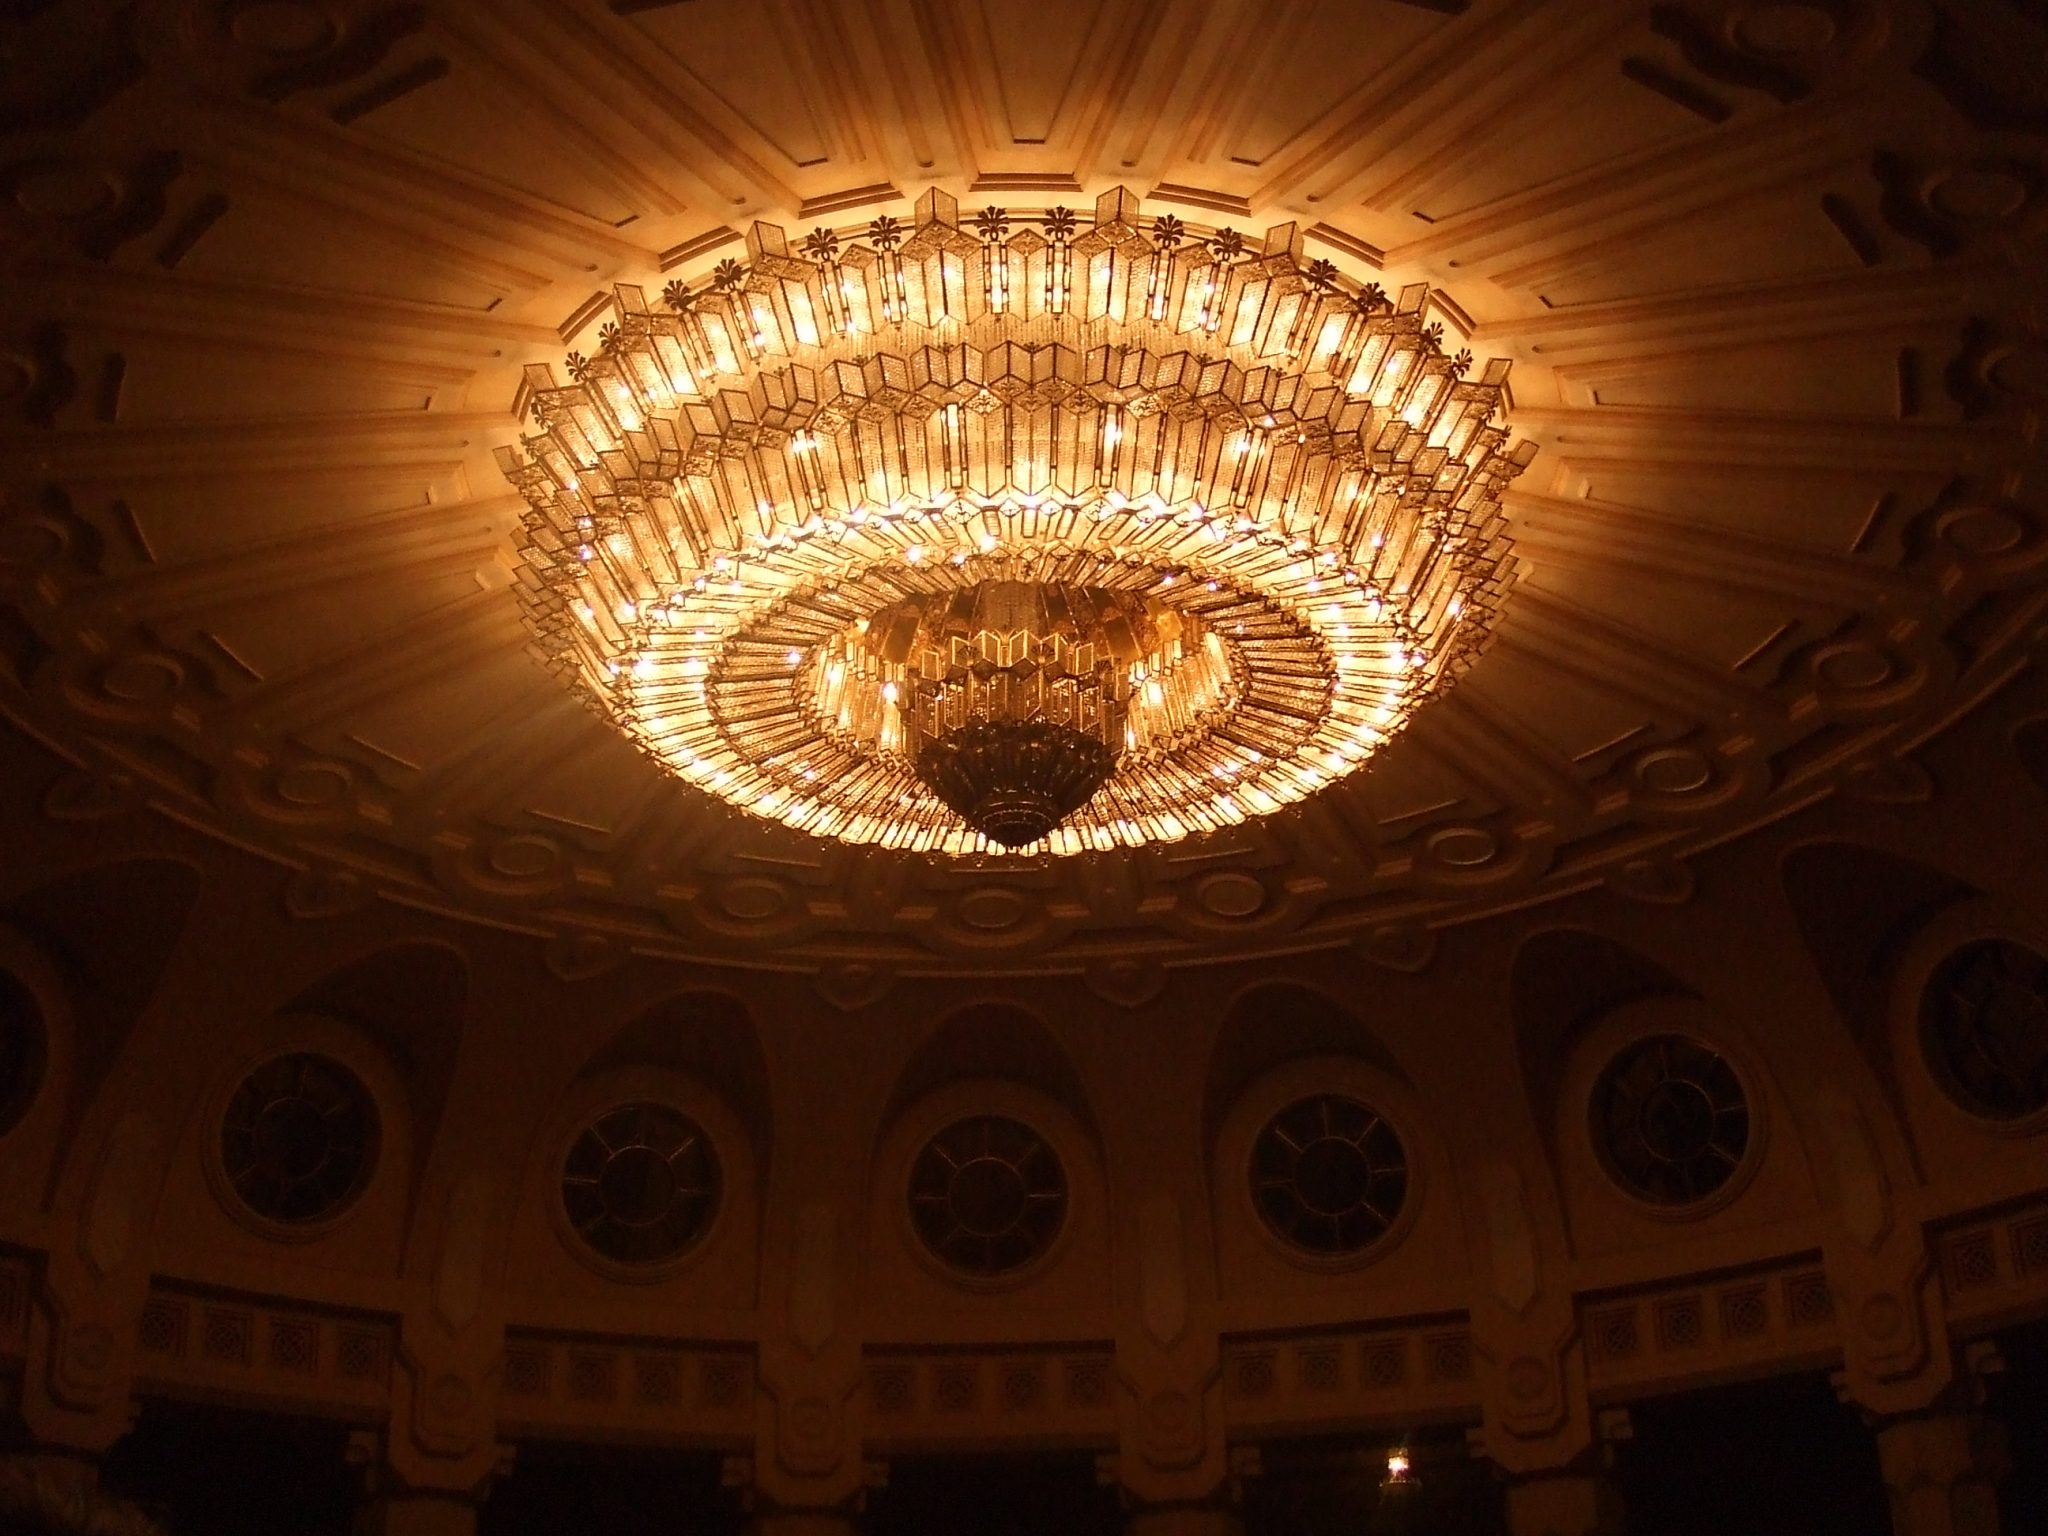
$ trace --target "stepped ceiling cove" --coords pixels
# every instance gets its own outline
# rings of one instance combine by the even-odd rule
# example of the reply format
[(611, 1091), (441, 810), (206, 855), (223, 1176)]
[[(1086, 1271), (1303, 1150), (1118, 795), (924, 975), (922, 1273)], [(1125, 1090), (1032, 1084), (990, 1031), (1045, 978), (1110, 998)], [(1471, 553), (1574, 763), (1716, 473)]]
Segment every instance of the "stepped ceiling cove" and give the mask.
[(99, 6), (15, 7), (0, 76), (0, 233), (11, 278), (0, 364), (7, 514), (0, 526), (0, 708), (76, 768), (51, 815), (140, 803), (277, 863), (307, 911), (389, 900), (540, 936), (560, 955), (644, 953), (819, 972), (848, 995), (891, 973), (1139, 968), (1345, 946), (1403, 964), (1435, 928), (1601, 886), (1659, 904), (1691, 894), (1690, 855), (1828, 797), (1911, 798), (1906, 752), (1968, 712), (2039, 647), (2044, 528), (2037, 437), (2048, 381), (2037, 255), (2048, 206), (2038, 6), (1733, 0), (1039, 4), (242, 0)]

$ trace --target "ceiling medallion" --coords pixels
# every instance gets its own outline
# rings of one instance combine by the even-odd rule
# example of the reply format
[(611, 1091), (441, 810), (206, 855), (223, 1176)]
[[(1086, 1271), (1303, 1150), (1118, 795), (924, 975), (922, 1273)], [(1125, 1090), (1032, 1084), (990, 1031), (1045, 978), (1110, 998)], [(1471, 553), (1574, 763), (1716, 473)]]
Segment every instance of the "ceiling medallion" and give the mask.
[(1273, 812), (1356, 769), (1465, 668), (1488, 632), (1511, 573), (1499, 494), (1533, 455), (1502, 423), (1507, 363), (1448, 354), (1425, 285), (1388, 296), (1304, 255), (1297, 226), (1279, 225), (1254, 247), (1233, 229), (1199, 232), (1116, 189), (1098, 198), (1092, 223), (1059, 208), (1028, 218), (990, 207), (962, 225), (955, 199), (929, 190), (909, 223), (884, 215), (859, 231), (751, 229), (747, 262), (721, 261), (700, 288), (671, 282), (657, 311), (639, 288), (619, 287), (597, 356), (570, 355), (570, 385), (529, 367), (525, 394), (542, 429), (500, 457), (525, 499), (525, 613), (543, 651), (569, 683), (669, 769), (739, 808), (819, 836), (954, 856), (1013, 849), (1062, 854), (1172, 840)]

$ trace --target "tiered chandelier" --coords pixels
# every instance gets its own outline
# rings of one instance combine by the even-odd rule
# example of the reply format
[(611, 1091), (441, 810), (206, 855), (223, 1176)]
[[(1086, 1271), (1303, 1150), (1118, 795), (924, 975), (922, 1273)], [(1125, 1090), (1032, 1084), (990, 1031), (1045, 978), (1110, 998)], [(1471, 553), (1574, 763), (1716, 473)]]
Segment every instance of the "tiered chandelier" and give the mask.
[(1511, 571), (1499, 495), (1532, 455), (1501, 423), (1508, 364), (1449, 353), (1426, 286), (1388, 295), (1304, 254), (1296, 226), (1277, 226), (1254, 248), (1233, 229), (1196, 230), (1116, 189), (1097, 199), (1092, 224), (1059, 207), (1029, 218), (989, 207), (962, 224), (955, 199), (929, 190), (909, 223), (885, 215), (860, 230), (813, 229), (793, 251), (782, 228), (753, 225), (746, 263), (724, 260), (696, 287), (671, 282), (657, 310), (639, 287), (618, 287), (596, 356), (570, 355), (571, 384), (534, 365), (523, 392), (540, 429), (500, 459), (526, 500), (526, 613), (543, 651), (576, 688), (674, 773), (743, 809), (822, 837), (956, 855), (1015, 850), (1067, 854), (1171, 840), (1274, 812), (1354, 770), (1467, 665), (1488, 631)]

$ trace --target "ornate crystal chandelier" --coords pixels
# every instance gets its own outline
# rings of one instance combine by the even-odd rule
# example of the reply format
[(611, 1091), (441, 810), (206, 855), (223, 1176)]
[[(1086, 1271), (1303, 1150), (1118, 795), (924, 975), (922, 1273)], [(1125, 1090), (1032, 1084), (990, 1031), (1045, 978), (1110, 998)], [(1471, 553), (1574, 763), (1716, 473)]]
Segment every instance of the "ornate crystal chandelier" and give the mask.
[(638, 287), (618, 287), (598, 356), (570, 355), (571, 384), (530, 366), (522, 394), (541, 430), (499, 457), (526, 500), (525, 611), (542, 651), (572, 685), (672, 771), (740, 808), (820, 836), (951, 855), (1021, 848), (1063, 854), (1176, 839), (1275, 811), (1356, 768), (1468, 664), (1487, 632), (1512, 569), (1498, 499), (1532, 454), (1502, 424), (1506, 361), (1468, 379), (1470, 353), (1449, 354), (1426, 286), (1387, 295), (1304, 256), (1298, 228), (1279, 225), (1254, 249), (1233, 229), (1196, 230), (1116, 189), (1098, 198), (1092, 224), (1059, 207), (1029, 218), (990, 207), (962, 225), (954, 198), (929, 190), (909, 223), (885, 215), (860, 230), (814, 229), (792, 250), (783, 229), (756, 223), (745, 262), (720, 261), (704, 286), (670, 283), (657, 310)]

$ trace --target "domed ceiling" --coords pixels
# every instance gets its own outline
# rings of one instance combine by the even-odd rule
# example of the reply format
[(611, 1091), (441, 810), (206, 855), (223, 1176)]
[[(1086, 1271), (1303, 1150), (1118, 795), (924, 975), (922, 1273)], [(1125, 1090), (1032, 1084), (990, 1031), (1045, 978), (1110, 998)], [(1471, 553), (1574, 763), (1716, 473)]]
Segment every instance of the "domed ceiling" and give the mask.
[[(0, 231), (8, 276), (0, 350), (0, 657), (7, 714), (80, 766), (49, 815), (135, 798), (294, 869), (288, 900), (312, 910), (380, 897), (535, 933), (583, 955), (624, 948), (739, 965), (822, 968), (856, 990), (867, 971), (1080, 969), (1353, 944), (1398, 964), (1430, 927), (1604, 883), (1651, 902), (1684, 899), (1687, 854), (1830, 794), (1901, 794), (1899, 753), (1971, 708), (2037, 643), (2048, 548), (2038, 434), (2048, 383), (2041, 303), (2048, 204), (2048, 14), (2037, 1), (1485, 0), (1043, 0), (1030, 6), (891, 0), (363, 0), (49, 0), (11, 8), (0, 56)], [(598, 348), (615, 286), (701, 280), (763, 218), (797, 231), (904, 217), (926, 187), (1031, 221), (1117, 186), (1204, 231), (1297, 224), (1304, 253), (1393, 291), (1428, 282), (1476, 356), (1512, 359), (1510, 425), (1537, 453), (1504, 500), (1520, 571), (1485, 653), (1362, 770), (1280, 814), (1169, 843), (1058, 858), (913, 854), (819, 839), (737, 811), (669, 773), (571, 695), (533, 653), (519, 601), (522, 499), (496, 455), (522, 436), (523, 369)]]

